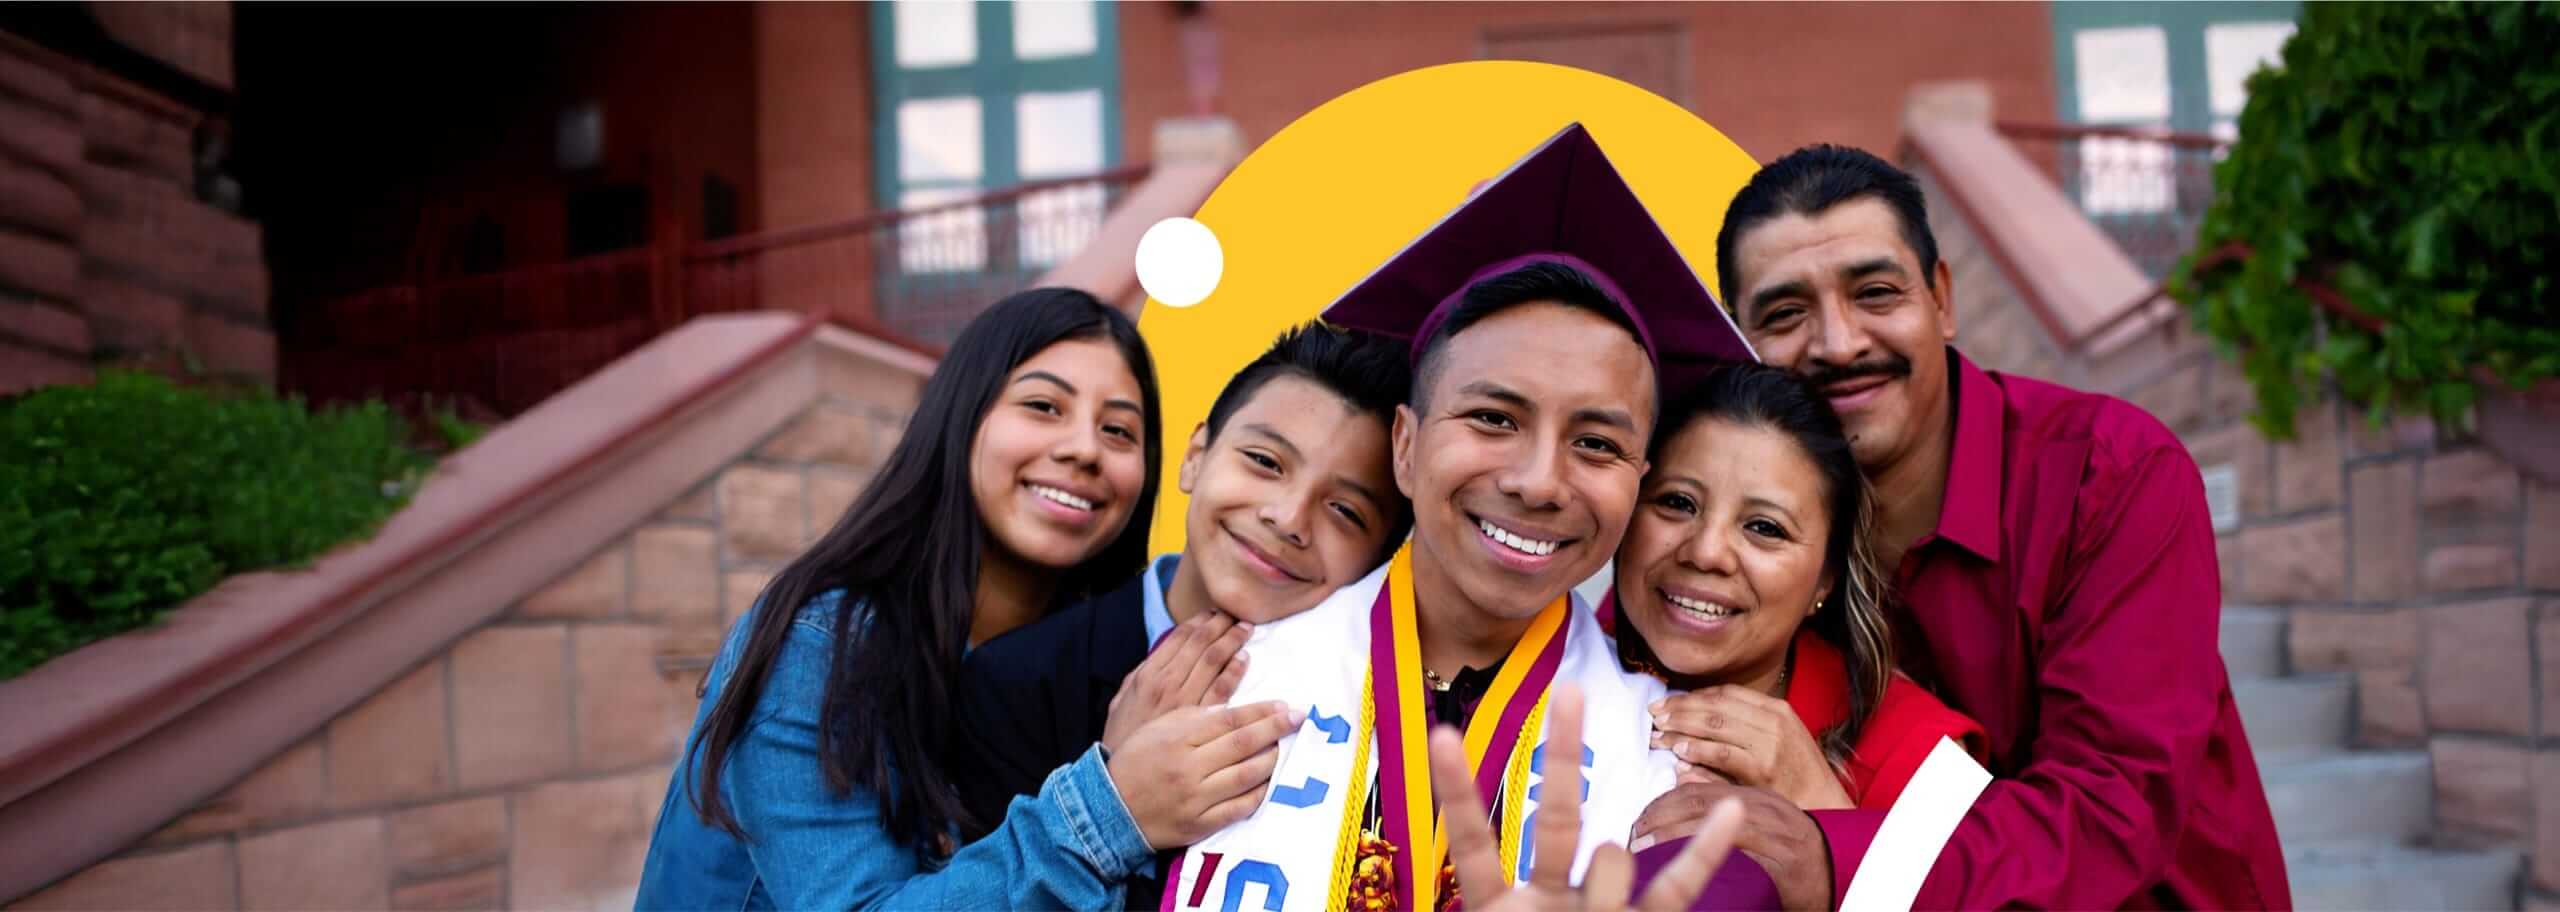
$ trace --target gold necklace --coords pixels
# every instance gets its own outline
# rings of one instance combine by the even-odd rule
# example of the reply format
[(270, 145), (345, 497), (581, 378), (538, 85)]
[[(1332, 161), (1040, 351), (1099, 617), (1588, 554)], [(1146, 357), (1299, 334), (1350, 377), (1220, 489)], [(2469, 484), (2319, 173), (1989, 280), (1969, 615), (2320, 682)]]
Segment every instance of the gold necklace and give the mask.
[(1442, 680), (1435, 671), (1425, 668), (1423, 672), (1427, 686), (1432, 690), (1438, 692), (1447, 692), (1450, 688), (1450, 683)]

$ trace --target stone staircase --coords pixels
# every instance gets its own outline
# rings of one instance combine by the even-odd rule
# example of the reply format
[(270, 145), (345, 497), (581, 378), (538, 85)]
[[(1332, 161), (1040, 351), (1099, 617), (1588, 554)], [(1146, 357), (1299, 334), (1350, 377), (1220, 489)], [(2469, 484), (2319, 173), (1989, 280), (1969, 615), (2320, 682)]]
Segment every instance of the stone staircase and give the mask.
[(2280, 611), (2226, 606), (2220, 632), (2221, 647), (2284, 847), (2295, 907), (2308, 910), (2515, 910), (2524, 859), (2514, 848), (2468, 849), (2430, 846), (2434, 825), (2432, 770), (2426, 752), (2355, 750), (2347, 744), (2354, 725), (2354, 681), (2350, 675), (2287, 675), (2285, 617)]

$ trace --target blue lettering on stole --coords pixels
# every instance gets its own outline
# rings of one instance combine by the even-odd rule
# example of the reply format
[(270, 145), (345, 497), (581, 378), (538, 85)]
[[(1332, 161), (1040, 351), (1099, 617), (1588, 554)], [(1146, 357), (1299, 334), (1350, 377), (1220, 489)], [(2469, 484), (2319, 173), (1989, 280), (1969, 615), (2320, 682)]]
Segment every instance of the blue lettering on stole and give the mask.
[(1228, 873), (1223, 898), (1222, 912), (1238, 912), (1246, 886), (1257, 882), (1266, 887), (1263, 903), (1264, 912), (1279, 912), (1284, 906), (1288, 885), (1286, 875), (1276, 865), (1256, 860), (1239, 861)]
[[(1521, 833), (1523, 837), (1515, 881), (1527, 881), (1537, 846), (1524, 837), (1533, 830), (1537, 809), (1533, 807), (1524, 814)], [(1538, 801), (1540, 796), (1545, 751), (1542, 743), (1530, 759), (1530, 771), (1533, 777), (1539, 777), (1541, 781), (1533, 782), (1527, 790), (1527, 799), (1533, 802)], [(1587, 743), (1582, 746), (1581, 762), (1584, 772), (1581, 791), (1583, 801), (1588, 802), (1591, 788), (1590, 772), (1596, 761), (1596, 754)]]
[[(1589, 797), (1591, 783), (1587, 772), (1595, 765), (1595, 753), (1586, 743), (1582, 748), (1581, 765), (1586, 772), (1582, 785), (1582, 797), (1586, 802)], [(1543, 775), (1544, 744), (1531, 756), (1529, 769), (1533, 776)], [(1539, 798), (1539, 785), (1534, 783), (1528, 788), (1528, 796), (1533, 802)]]
[(1309, 775), (1301, 786), (1280, 785), (1274, 788), (1270, 796), (1272, 802), (1291, 808), (1303, 808), (1312, 807), (1323, 801), (1329, 790), (1329, 786), (1326, 782)]
[(1347, 743), (1351, 733), (1351, 727), (1346, 718), (1339, 716), (1328, 716), (1322, 713), (1320, 709), (1311, 704), (1308, 714), (1308, 723), (1327, 735), (1326, 743), (1335, 744)]
[[(1302, 784), (1296, 786), (1282, 785), (1274, 786), (1269, 800), (1285, 807), (1298, 808), (1314, 807), (1324, 800), (1329, 791), (1328, 783), (1309, 775)], [(1320, 708), (1311, 704), (1308, 710), (1307, 722), (1327, 735), (1326, 744), (1346, 743), (1350, 734), (1350, 725), (1344, 717), (1324, 715)]]

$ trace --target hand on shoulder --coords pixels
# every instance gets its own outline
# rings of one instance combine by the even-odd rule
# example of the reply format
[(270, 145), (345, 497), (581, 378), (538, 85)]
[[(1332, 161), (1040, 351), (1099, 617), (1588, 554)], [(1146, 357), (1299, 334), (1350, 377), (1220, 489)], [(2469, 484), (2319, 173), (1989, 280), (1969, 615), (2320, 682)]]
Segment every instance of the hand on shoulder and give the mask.
[(1101, 742), (1107, 751), (1118, 751), (1132, 733), (1149, 722), (1183, 707), (1223, 704), (1232, 697), (1243, 678), (1247, 661), (1242, 649), (1253, 628), (1220, 612), (1210, 611), (1194, 617), (1177, 626), (1126, 679), (1113, 698)]

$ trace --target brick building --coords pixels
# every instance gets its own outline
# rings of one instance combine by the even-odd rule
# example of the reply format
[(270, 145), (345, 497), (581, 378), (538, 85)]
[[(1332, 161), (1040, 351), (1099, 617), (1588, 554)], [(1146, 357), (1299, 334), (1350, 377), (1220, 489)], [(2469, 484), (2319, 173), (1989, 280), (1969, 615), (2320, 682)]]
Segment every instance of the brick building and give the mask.
[[(1663, 4), (1123, 3), (1047, 0), (1036, 3), (517, 5), (467, 7), (132, 4), (57, 7), (7, 18), (16, 73), (50, 75), (6, 84), (11, 164), (0, 282), (16, 292), (6, 324), (14, 386), (78, 374), (84, 361), (184, 348), (223, 370), (275, 377), (304, 392), (491, 394), (492, 383), (554, 389), (680, 318), (663, 287), (701, 287), (638, 251), (752, 250), (764, 305), (780, 285), (824, 283), (840, 316), (880, 319), (930, 341), (957, 327), (899, 304), (972, 272), (1027, 276), (1080, 244), (1109, 202), (1110, 187), (1075, 184), (979, 207), (953, 205), (1019, 185), (1097, 175), (1148, 163), (1161, 122), (1207, 113), (1232, 119), (1248, 148), (1323, 100), (1380, 77), (1434, 63), (1490, 57), (1548, 60), (1613, 74), (1693, 107), (1760, 155), (1822, 138), (1889, 148), (1901, 93), (1918, 80), (1986, 78), (2006, 111), (2053, 110), (2052, 25), (2044, 6)], [(781, 251), (754, 238), (937, 204), (941, 212)], [(577, 262), (572, 275), (468, 287), (472, 279)], [(1820, 54), (1857, 59), (1856, 67), (1802, 67), (1799, 36), (1822, 36)], [(562, 369), (526, 380), (530, 349), (550, 350)], [(834, 275), (778, 265), (788, 253), (840, 267)], [(514, 379), (452, 377), (465, 361)], [(440, 362), (444, 372), (402, 372), (408, 362)]]
[(216, 372), (268, 376), (275, 362), (259, 228), (237, 212), (236, 186), (217, 167), (226, 114), (234, 94), (231, 14), (227, 4), (14, 4), (0, 11), (0, 391), (84, 378), (94, 361), (152, 355), (182, 346)]
[[(189, 351), (207, 367), (325, 396), (379, 393), (478, 397), (502, 415), (551, 409), (501, 430), (437, 497), (554, 461), (637, 487), (575, 508), (481, 493), (515, 544), (422, 546), (406, 592), (366, 594), (365, 617), (167, 723), (134, 723), (133, 746), (0, 789), (0, 820), (99, 818), (78, 795), (126, 795), (156, 751), (226, 771), (174, 785), (28, 884), (28, 907), (571, 907), (622, 902), (702, 656), (761, 581), (860, 492), (929, 362), (876, 338), (930, 345), (977, 306), (1110, 237), (1105, 215), (1210, 124), (1253, 146), (1324, 100), (1397, 71), (1473, 58), (1535, 59), (1611, 74), (1687, 106), (1764, 160), (1809, 141), (1846, 142), (1900, 157), (1922, 174), (1964, 297), (1960, 344), (1985, 364), (2126, 396), (2182, 434), (2213, 491), (2223, 557), (2226, 661), (2265, 766), (2304, 906), (2545, 907), (2560, 895), (2560, 677), (2560, 479), (2480, 441), (2409, 423), (2376, 433), (2334, 402), (2309, 411), (2298, 439), (2271, 443), (2239, 420), (2249, 406), (2235, 369), (2194, 338), (2149, 331), (2176, 322), (2174, 307), (2128, 308), (2182, 250), (2247, 73), (2290, 34), (2290, 1), (2153, 4), (1042, 3), (250, 6), (155, 3), (0, 5), (0, 392), (81, 377), (97, 363)], [(529, 455), (514, 442), (567, 434), (614, 407), (650, 435), (695, 422), (693, 450), (633, 430), (609, 443)], [(820, 311), (860, 331), (790, 341), (789, 329), (694, 318), (748, 307)], [(1974, 83), (1957, 122), (1925, 127), (1912, 88), (1949, 79)], [(721, 408), (617, 397), (691, 371)], [(513, 563), (507, 586), (457, 583), (471, 562)], [(304, 694), (287, 726), (256, 709), (280, 693)], [(2086, 126), (2176, 129), (2178, 144)], [(716, 383), (722, 363), (782, 360)], [(661, 362), (625, 355), (654, 338)], [(332, 877), (293, 875), (317, 857)]]
[(10, 370), (35, 379), (76, 375), (82, 361), (188, 350), (220, 370), (270, 377), (317, 396), (421, 393), (480, 398), (509, 415), (694, 312), (745, 307), (821, 308), (930, 342), (954, 332), (971, 306), (1065, 258), (1152, 159), (1162, 125), (1205, 114), (1232, 121), (1247, 149), (1321, 102), (1377, 78), (1436, 63), (1485, 58), (1544, 60), (1614, 75), (1692, 108), (1758, 156), (1821, 140), (1892, 149), (1903, 93), (1922, 81), (1983, 81), (2010, 117), (2208, 128), (2236, 110), (2223, 60), (2254, 61), (2246, 27), (2289, 29), (2289, 2), (2233, 2), (2087, 9), (2029, 4), (1123, 3), (1061, 0), (1008, 5), (926, 1), (864, 4), (514, 4), (501, 6), (137, 4), (19, 8), (0, 20), (27, 72), (58, 75), (6, 87), (17, 142), (2, 284), (22, 293), (7, 322)]

